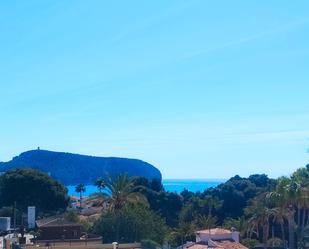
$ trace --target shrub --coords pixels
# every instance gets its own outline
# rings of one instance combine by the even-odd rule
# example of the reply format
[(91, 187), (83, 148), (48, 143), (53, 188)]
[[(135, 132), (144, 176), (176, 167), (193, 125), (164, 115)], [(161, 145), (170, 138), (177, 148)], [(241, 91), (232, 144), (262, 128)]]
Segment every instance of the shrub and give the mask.
[(143, 249), (157, 249), (162, 247), (156, 242), (152, 240), (144, 239), (146, 240), (142, 240), (141, 242), (142, 246)]
[(282, 239), (278, 238), (272, 238), (267, 241), (267, 246), (270, 247), (283, 247), (283, 243)]
[(241, 242), (242, 244), (251, 249), (261, 244), (260, 243), (258, 240), (254, 239), (246, 238), (247, 239), (243, 239)]

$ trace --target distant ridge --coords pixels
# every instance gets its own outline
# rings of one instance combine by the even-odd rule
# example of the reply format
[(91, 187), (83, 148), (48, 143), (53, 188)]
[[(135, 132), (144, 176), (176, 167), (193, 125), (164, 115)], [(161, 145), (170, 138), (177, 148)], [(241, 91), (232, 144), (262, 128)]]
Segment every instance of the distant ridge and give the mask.
[(112, 176), (118, 175), (122, 173), (126, 173), (130, 176), (142, 176), (148, 179), (155, 179), (162, 180), (162, 176), (160, 171), (152, 165), (141, 160), (136, 159), (132, 159), (112, 157), (99, 157), (68, 153), (43, 150), (37, 149), (39, 150), (32, 150), (24, 152), (7, 162), (0, 162), (0, 172), (4, 172), (11, 169), (28, 167), (40, 170), (50, 174), (51, 176), (67, 185), (75, 185), (80, 183), (91, 184), (99, 177), (104, 177), (106, 173)]

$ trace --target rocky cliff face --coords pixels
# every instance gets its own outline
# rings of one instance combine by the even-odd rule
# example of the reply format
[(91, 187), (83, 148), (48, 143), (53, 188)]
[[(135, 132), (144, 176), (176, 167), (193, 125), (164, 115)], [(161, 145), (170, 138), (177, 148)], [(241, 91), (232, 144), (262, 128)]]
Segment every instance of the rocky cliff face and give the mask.
[(91, 184), (99, 177), (105, 177), (107, 174), (112, 176), (117, 175), (122, 173), (126, 173), (130, 176), (142, 176), (151, 179), (157, 179), (161, 180), (162, 177), (160, 171), (152, 165), (143, 161), (135, 159), (108, 157), (100, 157), (88, 156), (76, 154), (59, 152), (55, 152), (43, 150), (32, 150), (23, 153), (15, 157), (10, 161), (0, 163), (0, 173), (10, 169), (17, 168), (28, 167), (36, 169), (49, 173), (51, 176), (67, 185), (75, 185), (80, 183)]

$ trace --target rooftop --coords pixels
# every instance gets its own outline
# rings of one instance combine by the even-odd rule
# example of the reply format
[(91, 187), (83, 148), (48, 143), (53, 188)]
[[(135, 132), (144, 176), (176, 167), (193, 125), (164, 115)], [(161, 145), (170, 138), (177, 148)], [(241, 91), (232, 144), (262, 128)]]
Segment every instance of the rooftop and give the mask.
[(230, 234), (232, 233), (231, 230), (229, 230), (221, 228), (210, 228), (212, 229), (208, 229), (197, 231), (196, 234), (209, 234), (213, 235), (226, 234)]
[(188, 249), (249, 249), (240, 243), (229, 240), (227, 240), (215, 241), (211, 240), (211, 243), (198, 243), (185, 247)]
[(54, 216), (52, 217), (50, 217), (42, 219), (36, 221), (37, 226), (40, 227), (50, 227), (67, 226), (81, 226), (78, 223), (66, 220), (64, 217)]

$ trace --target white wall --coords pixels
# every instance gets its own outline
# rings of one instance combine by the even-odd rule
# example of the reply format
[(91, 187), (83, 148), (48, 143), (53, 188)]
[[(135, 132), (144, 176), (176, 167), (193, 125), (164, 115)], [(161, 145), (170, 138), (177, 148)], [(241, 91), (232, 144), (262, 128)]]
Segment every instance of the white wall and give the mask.
[(206, 242), (210, 239), (215, 240), (222, 240), (227, 239), (225, 240), (231, 239), (235, 241), (235, 242), (239, 242), (239, 232), (230, 232), (232, 233), (221, 234), (217, 234), (201, 233), (196, 235), (196, 242)]

